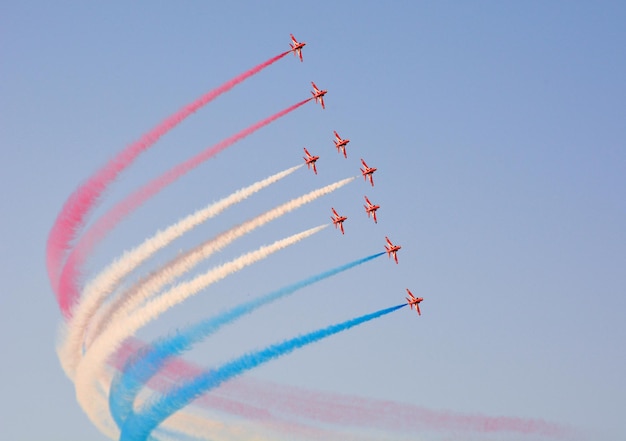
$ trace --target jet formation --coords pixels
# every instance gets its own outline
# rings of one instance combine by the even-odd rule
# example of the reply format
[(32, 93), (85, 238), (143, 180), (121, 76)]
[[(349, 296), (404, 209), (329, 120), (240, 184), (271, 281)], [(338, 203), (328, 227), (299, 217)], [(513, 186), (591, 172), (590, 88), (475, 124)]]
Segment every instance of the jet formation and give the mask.
[[(337, 153), (342, 154), (347, 160), (347, 154), (346, 147), (350, 140), (342, 137), (334, 130), (334, 142)], [(392, 258), (398, 265), (398, 258), (397, 253), (402, 247), (399, 245), (394, 245), (386, 235), (385, 251), (390, 259)], [(367, 183), (368, 178), (372, 187), (374, 187), (373, 175), (377, 168), (368, 166), (366, 162), (361, 158), (362, 169), (360, 168), (361, 174)], [(339, 228), (342, 234), (345, 234), (344, 223), (348, 218), (338, 214), (334, 207), (331, 207), (332, 215), (331, 220), (336, 229)], [(328, 91), (317, 87), (315, 83), (311, 81), (313, 89), (311, 92), (313, 99), (325, 109), (324, 97)], [(294, 35), (290, 34), (291, 40), (290, 47), (295, 56), (299, 58), (303, 62), (302, 49), (306, 44), (305, 42), (298, 42)], [(408, 296), (406, 300), (411, 309), (415, 308), (418, 315), (422, 315), (419, 305), (423, 300), (423, 297), (415, 297), (407, 287), (406, 289)], [(304, 148), (305, 155), (303, 157), (308, 169), (312, 169), (317, 176), (317, 171), (316, 162), (319, 160), (320, 156), (310, 154), (308, 150)], [(367, 216), (372, 218), (377, 225), (377, 217), (376, 213), (380, 206), (372, 203), (367, 196), (364, 196), (366, 203), (364, 206)]]

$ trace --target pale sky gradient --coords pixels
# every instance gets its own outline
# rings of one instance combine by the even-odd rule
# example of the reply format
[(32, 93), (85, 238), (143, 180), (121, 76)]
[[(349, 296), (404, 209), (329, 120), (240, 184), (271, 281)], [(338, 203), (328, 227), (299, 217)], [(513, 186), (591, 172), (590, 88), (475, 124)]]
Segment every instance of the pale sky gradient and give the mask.
[[(347, 216), (345, 237), (331, 228), (215, 286), (231, 302), (251, 298), (337, 265), (382, 251), (385, 234), (402, 245), (398, 266), (383, 257), (302, 292), (234, 326), (189, 358), (208, 365), (299, 333), (403, 302), (406, 286), (424, 299), (421, 318), (406, 308), (261, 367), (249, 375), (310, 389), (354, 394), (461, 412), (545, 419), (591, 431), (594, 439), (626, 439), (624, 416), (626, 405), (626, 270), (626, 6), (622, 1), (320, 2), (57, 2), (4, 2), (0, 7), (0, 163), (2, 168), (0, 274), (5, 283), (0, 298), (0, 332), (3, 349), (0, 439), (12, 440), (104, 440), (77, 404), (72, 383), (64, 376), (55, 353), (56, 333), (61, 317), (46, 275), (44, 254), (47, 235), (63, 203), (73, 190), (111, 157), (180, 107), (234, 76), (289, 48), (289, 32), (306, 43), (303, 63), (290, 55), (194, 114), (144, 155), (111, 189), (96, 215), (159, 173), (261, 119), (309, 96), (311, 79), (328, 91), (325, 111), (312, 102), (222, 153), (159, 194), (113, 232), (88, 263), (91, 276), (117, 255), (185, 215), (244, 186), (301, 162), (303, 146), (320, 157), (317, 176), (304, 169), (260, 196), (212, 221), (158, 257), (156, 263), (218, 232), (304, 192), (358, 173), (360, 157), (377, 169), (374, 189), (361, 179), (243, 239), (209, 262), (220, 263), (258, 246), (328, 221), (331, 206)], [(146, 329), (142, 337), (153, 337), (216, 312), (230, 303), (201, 295)], [(347, 161), (334, 151), (332, 130), (350, 139)], [(363, 213), (363, 194), (379, 205), (377, 226)]]

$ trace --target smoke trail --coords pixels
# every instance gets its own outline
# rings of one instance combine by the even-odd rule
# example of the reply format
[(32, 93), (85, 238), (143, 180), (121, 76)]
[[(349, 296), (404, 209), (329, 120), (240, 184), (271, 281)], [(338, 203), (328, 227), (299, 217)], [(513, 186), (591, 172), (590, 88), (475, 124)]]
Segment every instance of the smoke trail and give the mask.
[[(572, 430), (562, 425), (539, 419), (470, 414), (441, 410), (433, 410), (425, 407), (385, 400), (377, 400), (351, 395), (345, 395), (311, 391), (297, 387), (246, 378), (222, 385), (219, 390), (221, 397), (236, 400), (245, 400), (247, 404), (279, 413), (287, 418), (293, 416), (325, 424), (336, 424), (398, 432), (415, 433), (426, 430), (451, 430), (467, 432), (486, 433), (506, 432), (559, 438), (566, 437), (572, 434)], [(180, 373), (186, 369), (178, 364), (175, 369)], [(194, 367), (192, 371), (196, 374), (198, 368)]]
[[(153, 432), (151, 436), (162, 433), (164, 428), (179, 431), (196, 439), (253, 440), (261, 441), (266, 439), (275, 441), (279, 439), (292, 440), (292, 439), (318, 441), (337, 439), (335, 431), (331, 432), (319, 428), (319, 424), (308, 425), (278, 416), (270, 409), (250, 406), (243, 400), (236, 401), (221, 397), (216, 393), (204, 395), (194, 402), (194, 408), (185, 409), (172, 415), (160, 425), (157, 432)], [(148, 391), (160, 393), (168, 390), (176, 381), (180, 381), (179, 366), (189, 375), (191, 365), (181, 359), (168, 363), (160, 374), (146, 384), (147, 388), (136, 401), (135, 405), (140, 407), (149, 396)], [(365, 441), (364, 436), (350, 437), (343, 433), (340, 439), (344, 441)], [(212, 410), (208, 418), (200, 417), (198, 413), (203, 408)], [(125, 363), (121, 360), (115, 363), (117, 367), (121, 371)], [(203, 371), (198, 366), (194, 371), (194, 376)], [(222, 424), (221, 429), (222, 433), (216, 431), (216, 424)], [(270, 430), (267, 437), (263, 437), (262, 432)], [(169, 377), (163, 377), (164, 372), (168, 371)], [(111, 436), (118, 440), (119, 434)], [(217, 414), (217, 421), (212, 417)]]
[[(230, 439), (249, 440), (254, 439), (258, 440), (265, 439), (258, 436), (258, 428), (253, 427), (243, 428), (247, 425), (239, 421), (236, 427), (216, 419), (208, 417), (205, 415), (200, 416), (188, 411), (182, 411), (170, 417), (156, 430), (151, 435), (150, 439), (156, 441), (197, 441), (200, 439)], [(98, 397), (92, 397), (101, 401), (106, 401), (106, 395), (103, 387), (111, 383), (101, 379)], [(117, 428), (112, 428), (103, 434), (112, 439), (118, 439), (120, 433)], [(287, 425), (291, 430), (295, 429)]]
[[(304, 195), (287, 202), (271, 210), (224, 233), (217, 238), (206, 243), (182, 258), (176, 260), (151, 278), (147, 279), (133, 287), (134, 292), (122, 296), (124, 303), (109, 320), (109, 324), (115, 325), (116, 329), (110, 332), (119, 331), (119, 322), (124, 320), (135, 306), (139, 305), (149, 298), (152, 293), (157, 291), (163, 286), (190, 269), (196, 264), (207, 257), (215, 251), (224, 247), (240, 236), (249, 232), (262, 225), (322, 196), (330, 193), (353, 181), (356, 177), (351, 177), (312, 191)], [(67, 352), (67, 357), (74, 357), (67, 364), (77, 365), (81, 361), (80, 339), (73, 341), (73, 350)], [(119, 342), (114, 342), (108, 351), (113, 352), (123, 339), (135, 332), (131, 331), (128, 335), (121, 336)], [(109, 357), (110, 353), (104, 353), (99, 356), (102, 363)]]
[[(191, 363), (179, 357), (172, 357), (164, 365), (158, 375), (149, 380), (145, 385), (151, 389), (161, 392), (166, 390), (181, 379), (194, 377), (202, 372), (202, 368)], [(250, 406), (246, 404), (240, 399), (232, 400), (226, 397), (218, 397), (214, 395), (203, 396), (199, 401), (206, 408), (210, 408), (237, 416), (241, 416), (250, 419), (262, 419), (267, 420), (271, 415), (266, 406), (262, 407)], [(110, 366), (116, 370), (122, 372), (126, 366), (137, 353), (145, 350), (146, 344), (143, 343), (133, 338), (126, 341), (123, 346), (115, 355), (111, 360)]]
[[(353, 181), (356, 177), (351, 177), (320, 188), (298, 197), (276, 207), (223, 233), (173, 260), (163, 268), (132, 287), (130, 291), (120, 297), (122, 303), (116, 309), (112, 318), (109, 318), (108, 324), (116, 323), (119, 318), (130, 314), (153, 294), (186, 272), (190, 271), (194, 266), (214, 253), (224, 248), (238, 238), (296, 209), (305, 204), (309, 203), (342, 187)], [(75, 356), (80, 357), (80, 352)]]
[[(522, 435), (546, 437), (550, 439), (571, 439), (575, 433), (573, 428), (539, 419), (469, 414), (444, 410), (434, 410), (421, 406), (384, 400), (369, 399), (360, 396), (314, 391), (245, 377), (222, 384), (220, 388), (195, 400), (194, 405), (250, 419), (278, 423), (282, 426), (295, 419), (305, 424), (348, 426), (392, 432), (398, 437), (403, 433), (413, 437), (428, 431), (457, 431), (480, 434), (515, 433)], [(165, 364), (160, 373), (147, 383), (149, 388), (161, 393), (177, 382), (197, 376), (202, 372), (201, 368), (178, 357)], [(119, 353), (114, 366), (121, 372), (131, 354), (142, 350), (137, 342), (124, 349), (126, 354)]]
[(287, 354), (293, 351), (361, 324), (398, 310), (407, 304), (402, 304), (365, 315), (275, 344), (255, 352), (248, 353), (217, 368), (209, 370), (193, 379), (175, 388), (164, 396), (157, 398), (152, 405), (145, 405), (138, 414), (131, 413), (125, 421), (122, 430), (120, 441), (142, 441), (147, 439), (152, 431), (164, 420), (170, 415), (186, 406), (199, 396), (235, 377), (260, 365)]
[[(255, 432), (253, 428), (243, 429), (244, 424), (239, 421), (236, 427), (214, 419), (207, 419), (206, 416), (200, 417), (189, 411), (184, 411), (171, 416), (152, 434), (152, 438), (159, 440), (178, 440), (187, 439), (182, 434), (189, 436), (194, 440), (203, 439), (234, 439), (262, 439), (253, 437)], [(233, 413), (249, 418), (258, 419), (262, 411), (240, 403), (217, 399), (219, 404), (236, 412)], [(106, 403), (106, 393), (112, 380), (110, 371), (106, 371), (98, 380), (98, 393), (91, 398)], [(112, 427), (104, 434), (110, 438), (115, 439), (119, 438), (119, 429)], [(167, 385), (162, 384), (150, 385), (153, 390), (165, 390), (166, 386), (171, 386), (171, 383)], [(287, 422), (281, 425), (289, 427)], [(138, 400), (141, 405), (144, 400)], [(262, 413), (264, 417), (267, 412)]]
[(112, 384), (109, 394), (109, 409), (119, 428), (132, 409), (134, 400), (141, 387), (160, 370), (167, 361), (187, 350), (193, 345), (218, 331), (221, 327), (231, 323), (261, 307), (287, 296), (305, 287), (355, 267), (385, 254), (382, 252), (356, 260), (307, 278), (240, 305), (216, 316), (177, 332), (176, 334), (162, 339), (136, 353), (125, 367), (122, 374), (118, 374)]
[[(96, 278), (85, 287), (81, 301), (77, 306), (75, 312), (67, 323), (62, 345), (58, 351), (62, 366), (67, 375), (72, 378), (77, 364), (80, 358), (80, 349), (88, 326), (93, 327), (97, 332), (102, 325), (98, 322), (89, 325), (95, 314), (102, 305), (107, 296), (111, 294), (124, 278), (155, 253), (176, 239), (205, 221), (219, 214), (231, 206), (244, 200), (259, 191), (291, 174), (303, 165), (299, 165), (280, 172), (237, 191), (217, 202), (188, 216), (164, 230), (157, 233), (132, 250), (125, 253), (96, 276)], [(117, 303), (113, 302), (102, 312), (101, 317), (106, 318), (112, 313), (111, 309)]]
[[(303, 166), (301, 164), (275, 174), (236, 192), (212, 205), (189, 216), (182, 221), (173, 225), (163, 232), (158, 233), (159, 237), (154, 237), (145, 241), (142, 246), (150, 250), (154, 249), (150, 255), (169, 244), (170, 240), (170, 234), (177, 237), (181, 235), (208, 219), (214, 217), (233, 205), (243, 201), (255, 193), (284, 178)], [(114, 268), (108, 268), (112, 271), (105, 270), (106, 274), (102, 273), (97, 277), (107, 288), (106, 296), (112, 292), (111, 287), (107, 287), (113, 282), (116, 286), (120, 282), (110, 279), (116, 277)], [(118, 306), (121, 299), (108, 304), (104, 311), (100, 311), (100, 317), (103, 321), (112, 314)], [(118, 262), (116, 266), (122, 271), (127, 271), (130, 265), (132, 270), (140, 263)], [(87, 301), (87, 297), (92, 293), (89, 284), (83, 291), (81, 305)], [(101, 323), (97, 321), (89, 327), (93, 327), (96, 336), (101, 330)], [(145, 260), (141, 255), (140, 250), (137, 248), (137, 255), (130, 261)], [(101, 290), (96, 281), (93, 282), (93, 293)]]
[(71, 310), (79, 294), (78, 282), (80, 268), (88, 255), (104, 236), (109, 231), (126, 216), (164, 188), (205, 161), (211, 158), (223, 150), (279, 118), (297, 109), (313, 98), (309, 98), (280, 111), (273, 115), (258, 122), (171, 169), (162, 175), (138, 190), (117, 204), (100, 218), (95, 223), (80, 239), (69, 255), (60, 277), (59, 284), (59, 292), (61, 308), (64, 313), (68, 317), (72, 314)]
[(236, 259), (214, 268), (190, 281), (178, 284), (162, 295), (147, 303), (141, 310), (134, 314), (118, 321), (96, 340), (86, 353), (76, 371), (75, 381), (76, 395), (80, 405), (87, 414), (93, 423), (104, 431), (112, 424), (107, 415), (106, 408), (101, 408), (99, 402), (95, 402), (92, 398), (96, 392), (93, 387), (95, 381), (100, 375), (101, 370), (106, 369), (106, 361), (119, 347), (122, 342), (141, 328), (164, 312), (187, 298), (196, 294), (210, 285), (244, 268), (268, 257), (275, 252), (290, 246), (326, 228), (328, 223), (293, 235), (243, 255)]
[(68, 314), (69, 305), (62, 301), (58, 287), (60, 271), (64, 255), (71, 247), (71, 243), (82, 228), (88, 215), (98, 202), (101, 195), (120, 173), (130, 166), (137, 156), (153, 145), (165, 134), (176, 126), (186, 118), (217, 97), (282, 58), (291, 51), (287, 51), (266, 61), (243, 73), (197, 99), (169, 117), (128, 147), (119, 153), (73, 192), (63, 206), (52, 227), (48, 237), (46, 255), (48, 275), (53, 289), (57, 295), (57, 300), (64, 315)]

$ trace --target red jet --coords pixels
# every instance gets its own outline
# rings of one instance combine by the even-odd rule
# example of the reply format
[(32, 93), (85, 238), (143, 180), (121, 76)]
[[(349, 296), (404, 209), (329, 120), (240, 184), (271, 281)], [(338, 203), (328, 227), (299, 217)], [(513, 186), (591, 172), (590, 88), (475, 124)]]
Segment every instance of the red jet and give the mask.
[(397, 251), (401, 249), (401, 246), (397, 245), (393, 245), (391, 241), (390, 241), (388, 237), (385, 237), (388, 245), (384, 245), (389, 258), (393, 255), (393, 257), (396, 263), (398, 263), (397, 252)]
[(348, 139), (342, 139), (335, 130), (334, 132), (335, 138), (334, 142), (338, 152), (343, 152), (344, 156), (344, 158), (347, 158), (346, 147), (346, 145), (351, 141)]
[(346, 216), (341, 216), (336, 212), (334, 208), (331, 208), (332, 212), (333, 212), (334, 216), (331, 216), (331, 219), (336, 229), (338, 224), (343, 235), (344, 234), (344, 230), (343, 223), (347, 218)]
[(380, 207), (381, 206), (372, 204), (367, 197), (368, 196), (365, 196), (365, 200), (367, 204), (368, 205), (364, 205), (364, 207), (369, 219), (370, 215), (374, 216), (373, 217), (374, 222), (377, 223), (376, 211), (380, 208)]
[(406, 290), (410, 297), (406, 297), (406, 299), (411, 309), (413, 309), (414, 305), (417, 312), (419, 316), (421, 313), (419, 305), (424, 299), (420, 297), (416, 298), (411, 292), (408, 288)]
[(301, 49), (307, 44), (304, 42), (298, 42), (293, 35), (294, 34), (290, 34), (292, 42), (290, 45), (292, 49), (291, 50), (294, 54), (295, 56), (299, 56), (301, 62), (303, 61)]
[(372, 186), (374, 186), (373, 179), (373, 174), (377, 169), (378, 168), (368, 167), (367, 165), (363, 159), (361, 159), (361, 161), (364, 167), (360, 169), (365, 180), (366, 180), (369, 175), (369, 179)]
[(312, 156), (305, 147), (304, 151), (306, 155), (302, 158), (304, 159), (308, 169), (312, 168), (310, 167), (312, 166), (314, 173), (317, 174), (316, 166), (316, 162), (319, 158), (319, 156)]
[(312, 85), (315, 91), (311, 91), (316, 103), (320, 103), (323, 109), (325, 109), (324, 99), (323, 98), (324, 96), (327, 92), (327, 90), (322, 90), (318, 89), (314, 82), (311, 82)]

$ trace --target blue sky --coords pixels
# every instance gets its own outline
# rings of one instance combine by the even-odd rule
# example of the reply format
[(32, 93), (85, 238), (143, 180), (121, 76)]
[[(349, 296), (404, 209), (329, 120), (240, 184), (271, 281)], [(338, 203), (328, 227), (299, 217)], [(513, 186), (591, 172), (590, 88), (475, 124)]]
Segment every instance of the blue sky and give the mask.
[[(4, 285), (0, 310), (5, 363), (0, 368), (4, 380), (2, 439), (103, 439), (82, 412), (55, 356), (55, 335), (61, 317), (47, 279), (44, 256), (46, 237), (61, 207), (73, 190), (116, 153), (181, 106), (234, 76), (288, 48), (290, 32), (306, 43), (303, 64), (290, 55), (193, 115), (150, 150), (111, 188), (96, 215), (149, 179), (237, 131), (308, 96), (311, 79), (328, 91), (325, 111), (311, 103), (220, 154), (158, 195), (113, 232), (89, 262), (88, 275), (156, 231), (234, 190), (300, 162), (303, 147), (320, 156), (317, 176), (305, 170), (175, 244), (169, 255), (291, 197), (359, 172), (359, 157), (378, 168), (373, 189), (361, 179), (235, 244), (210, 263), (220, 262), (275, 239), (328, 221), (331, 205), (348, 216), (345, 237), (330, 229), (216, 286), (229, 300), (259, 295), (318, 272), (383, 250), (385, 234), (403, 246), (397, 266), (384, 257), (307, 290), (233, 327), (212, 343), (210, 358), (201, 348), (189, 357), (209, 364), (292, 335), (400, 303), (406, 287), (425, 298), (419, 319), (406, 308), (257, 369), (249, 375), (311, 389), (348, 393), (461, 412), (539, 418), (571, 425), (600, 434), (596, 439), (624, 439), (623, 410), (626, 406), (626, 324), (624, 320), (626, 275), (626, 83), (626, 7), (620, 2), (316, 2), (313, 6), (288, 2), (110, 2), (106, 4), (27, 1), (0, 6), (2, 203), (0, 263)], [(201, 295), (145, 330), (145, 337), (156, 336), (229, 304)], [(364, 195), (381, 205), (376, 226), (361, 212)], [(335, 153), (332, 130), (351, 140), (347, 160)]]

